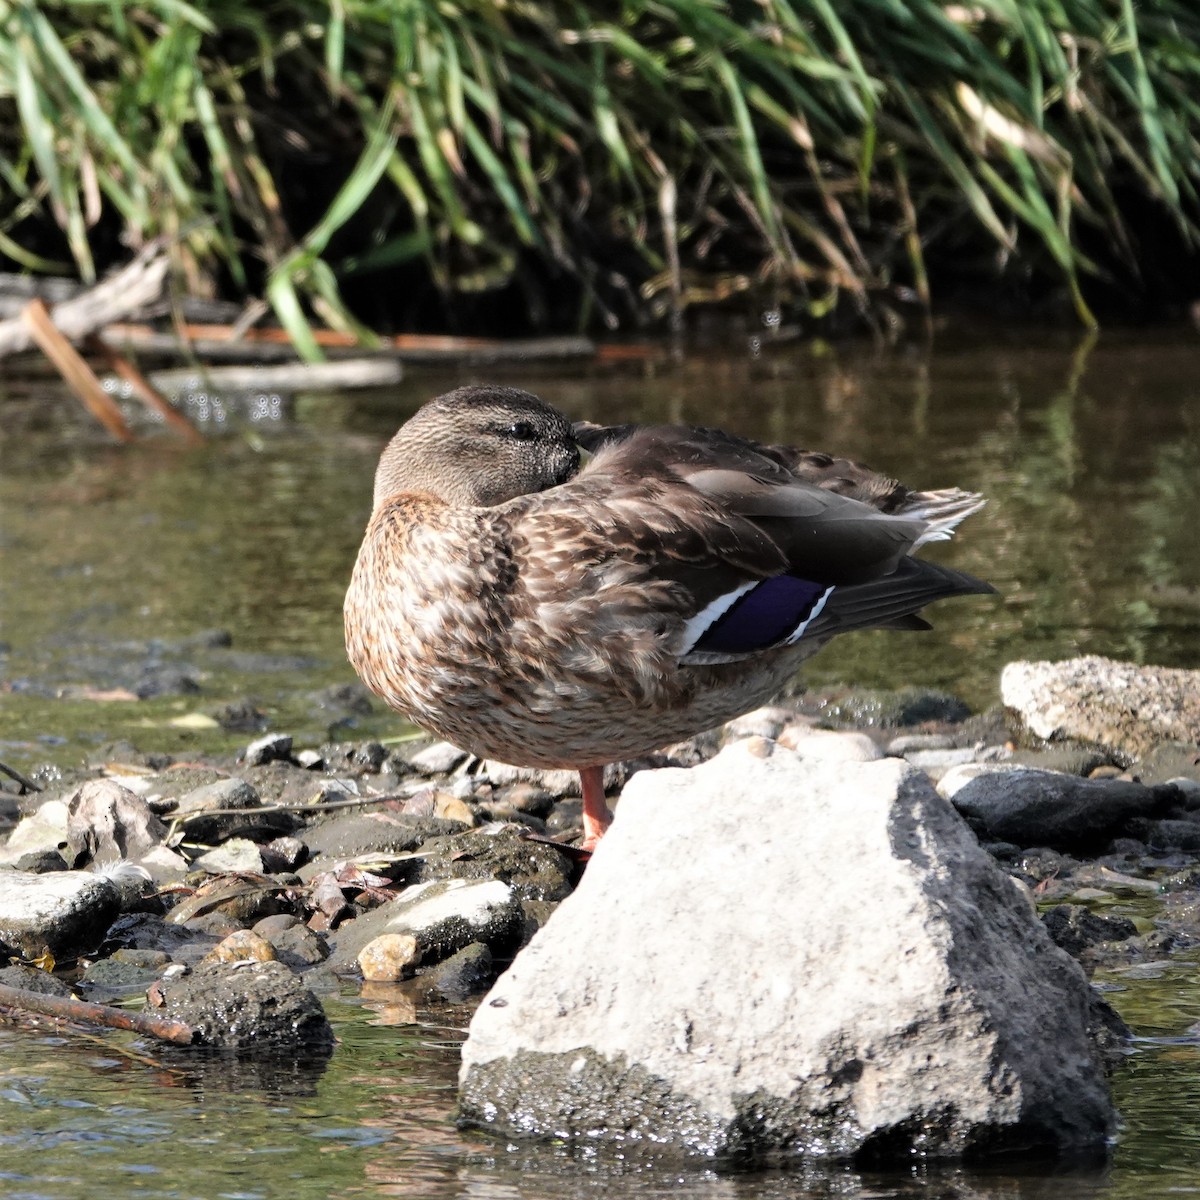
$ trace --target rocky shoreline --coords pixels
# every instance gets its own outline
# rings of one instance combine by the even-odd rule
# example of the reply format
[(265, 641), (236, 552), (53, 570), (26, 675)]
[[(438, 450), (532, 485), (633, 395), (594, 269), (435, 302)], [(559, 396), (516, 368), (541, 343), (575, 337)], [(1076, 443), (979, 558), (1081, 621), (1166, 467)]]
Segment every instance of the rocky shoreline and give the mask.
[[(781, 954), (797, 961), (817, 932), (785, 949), (771, 928), (756, 880), (809, 855), (807, 875), (818, 876), (853, 838), (838, 826), (839, 812), (883, 781), (889, 790), (875, 818), (894, 845), (871, 875), (850, 859), (822, 886), (833, 897), (842, 878), (858, 880), (834, 913), (862, 908), (824, 955), (835, 988), (841, 947), (892, 921), (871, 883), (896, 855), (929, 878), (972, 876), (987, 900), (946, 891), (930, 910), (1008, 909), (997, 866), (1025, 896), (979, 958), (996, 962), (1003, 944), (1044, 945), (1061, 975), (1057, 946), (1089, 972), (1099, 966), (1134, 969), (1200, 944), (1200, 674), (1088, 659), (1059, 664), (1011, 664), (1001, 682), (1006, 708), (975, 717), (951, 698), (930, 693), (804, 695), (609, 773), (610, 797), (649, 768), (686, 768), (640, 778), (627, 808), (628, 836), (618, 799), (614, 829), (590, 864), (567, 844), (580, 822), (574, 775), (479, 763), (446, 743), (407, 743), (399, 751), (374, 742), (298, 747), (284, 734), (260, 736), (235, 759), (187, 762), (116, 745), (40, 793), (6, 777), (0, 795), (15, 824), (0, 854), (0, 943), (13, 965), (0, 970), (0, 983), (126, 1005), (144, 996), (144, 1012), (187, 1022), (198, 1043), (287, 1059), (297, 1045), (331, 1046), (319, 996), (357, 984), (422, 1005), (476, 1003), (568, 895), (577, 913), (592, 891), (601, 916), (636, 887), (620, 881), (621, 858), (641, 863), (634, 877), (687, 877), (695, 861), (708, 861), (701, 888), (730, 919), (724, 936), (744, 970), (761, 940), (765, 972)], [(752, 1121), (739, 1108), (732, 1142), (706, 1111), (691, 1146), (709, 1152), (798, 1147), (795, 1117), (761, 1101)], [(860, 1137), (825, 1136), (808, 1119), (809, 1153), (852, 1154), (913, 1147), (894, 1115)], [(464, 1073), (465, 1115), (521, 1134), (547, 1131), (502, 1118), (508, 1080)], [(701, 784), (700, 764), (720, 785), (701, 803), (718, 816), (712, 860), (686, 814), (655, 791)], [(922, 1136), (936, 1155), (985, 1149), (984, 1117), (967, 1119), (965, 1098), (953, 1119), (925, 1123)], [(790, 780), (771, 806), (742, 808), (732, 761), (749, 781), (760, 767)], [(1060, 1150), (1105, 1139), (1110, 1121), (1095, 1102), (1079, 1128), (1045, 1136)], [(688, 903), (652, 895), (645, 903), (679, 910), (664, 946), (712, 935), (685, 925), (706, 906)], [(1095, 1062), (1120, 1039), (1120, 1023), (1094, 1004), (1087, 1018)], [(658, 1138), (652, 1123), (622, 1091), (627, 1137)], [(812, 779), (831, 789), (820, 840), (805, 824), (820, 807), (804, 790)], [(917, 862), (896, 840), (901, 810), (914, 843), (948, 847)], [(654, 914), (616, 964), (653, 950)], [(867, 1105), (841, 1075), (838, 1119)], [(972, 931), (952, 929), (941, 937), (961, 959)], [(1032, 900), (1040, 912), (1040, 931), (1019, 925)], [(970, 1021), (1003, 1026), (995, 1007)], [(521, 1003), (515, 992), (483, 1017)], [(798, 1029), (820, 1023), (800, 1012)]]

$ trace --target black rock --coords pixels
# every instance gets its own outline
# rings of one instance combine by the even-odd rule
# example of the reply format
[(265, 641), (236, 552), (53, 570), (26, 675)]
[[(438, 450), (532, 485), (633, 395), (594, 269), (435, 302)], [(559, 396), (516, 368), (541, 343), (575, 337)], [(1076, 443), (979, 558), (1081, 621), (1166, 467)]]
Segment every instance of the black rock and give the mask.
[(1087, 949), (1102, 943), (1124, 941), (1137, 935), (1137, 927), (1132, 920), (1121, 916), (1112, 917), (1100, 915), (1081, 905), (1060, 904), (1044, 913), (1041, 920), (1057, 945), (1075, 958), (1080, 958)]
[(198, 1044), (247, 1050), (310, 1043), (332, 1044), (334, 1036), (319, 1000), (288, 967), (279, 962), (204, 963), (189, 971), (162, 981), (143, 1009), (146, 1014), (183, 1021), (194, 1030)]
[(444, 999), (452, 1003), (460, 1003), (475, 995), (481, 994), (495, 981), (498, 971), (492, 952), (485, 943), (475, 942), (461, 950), (430, 970), (425, 978), (430, 987)]
[(1112, 779), (1083, 779), (1075, 776), (1034, 770), (979, 775), (956, 792), (951, 801), (983, 841), (1010, 841), (1022, 846), (1044, 846), (1066, 851), (1090, 851), (1102, 849), (1115, 837), (1125, 835), (1134, 819), (1162, 817), (1180, 804), (1179, 790), (1167, 784), (1149, 788), (1137, 783)]

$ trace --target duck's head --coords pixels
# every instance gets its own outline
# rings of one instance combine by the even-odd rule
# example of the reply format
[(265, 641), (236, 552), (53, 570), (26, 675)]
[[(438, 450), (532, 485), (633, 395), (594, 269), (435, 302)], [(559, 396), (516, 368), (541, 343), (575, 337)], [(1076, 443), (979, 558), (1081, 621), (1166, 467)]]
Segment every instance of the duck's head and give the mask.
[(401, 492), (426, 492), (454, 506), (490, 506), (563, 483), (577, 471), (581, 456), (568, 419), (531, 394), (515, 388), (468, 385), (431, 400), (400, 428), (384, 451), (375, 474), (374, 506)]

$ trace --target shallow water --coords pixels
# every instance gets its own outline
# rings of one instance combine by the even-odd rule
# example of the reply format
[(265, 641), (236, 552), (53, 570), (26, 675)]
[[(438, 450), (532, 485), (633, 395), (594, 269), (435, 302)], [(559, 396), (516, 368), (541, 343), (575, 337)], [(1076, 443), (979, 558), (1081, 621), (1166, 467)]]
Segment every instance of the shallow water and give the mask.
[[(803, 346), (757, 355), (692, 357), (681, 365), (550, 373), (546, 368), (487, 375), (524, 383), (576, 416), (599, 420), (692, 421), (851, 455), (916, 485), (978, 488), (991, 502), (950, 543), (928, 552), (994, 582), (1001, 595), (953, 600), (930, 611), (937, 628), (931, 635), (857, 634), (837, 641), (805, 668), (809, 682), (893, 686), (906, 682), (957, 692), (979, 709), (996, 702), (999, 669), (1010, 659), (1098, 653), (1168, 666), (1200, 663), (1200, 471), (1200, 335), (1110, 334), (1098, 341), (940, 346), (936, 353)], [(412, 372), (402, 387), (370, 393), (193, 401), (213, 436), (197, 451), (157, 432), (133, 447), (114, 447), (55, 385), (1, 384), (3, 451), (0, 601), (10, 694), (0, 696), (0, 755), (19, 768), (47, 759), (73, 763), (118, 734), (148, 749), (184, 751), (244, 741), (195, 724), (225, 702), (252, 699), (277, 728), (319, 743), (342, 715), (313, 697), (320, 689), (353, 679), (341, 646), (340, 602), (368, 510), (373, 464), (386, 437), (424, 398), (481, 374)], [(129, 686), (145, 673), (183, 666), (199, 676), (200, 693), (132, 702), (70, 699)], [(345, 736), (396, 734), (397, 721), (381, 712), (334, 731)], [(213, 628), (230, 632), (232, 647), (211, 649), (188, 643)]]
[[(250, 735), (213, 726), (212, 712), (247, 699), (299, 744), (402, 733), (394, 718), (343, 712), (327, 690), (354, 678), (341, 653), (340, 601), (368, 509), (373, 466), (384, 439), (427, 396), (473, 378), (493, 377), (529, 386), (575, 416), (598, 420), (685, 420), (852, 455), (917, 485), (981, 489), (992, 501), (937, 557), (993, 581), (1001, 596), (950, 601), (933, 611), (933, 634), (857, 634), (823, 652), (805, 671), (810, 683), (943, 687), (982, 709), (996, 702), (999, 668), (1012, 658), (1097, 653), (1172, 666), (1200, 664), (1200, 336), (1184, 333), (1108, 334), (1094, 344), (1055, 339), (940, 344), (935, 353), (805, 345), (745, 355), (697, 355), (680, 364), (571, 371), (415, 372), (396, 390), (347, 395), (191, 399), (211, 439), (191, 450), (150, 427), (142, 443), (115, 448), (53, 383), (0, 381), (0, 614), (6, 651), (0, 707), (0, 759), (26, 771), (43, 762), (75, 763), (119, 736), (146, 750), (196, 753), (244, 743)], [(1118, 978), (1111, 998), (1144, 1037), (1115, 1083), (1125, 1129), (1108, 1171), (975, 1175), (926, 1169), (879, 1179), (841, 1170), (732, 1175), (695, 1167), (622, 1172), (548, 1149), (527, 1152), (453, 1129), (454, 1032), (424, 1025), (377, 1026), (373, 1011), (347, 1001), (331, 1006), (342, 1044), (320, 1072), (277, 1078), (165, 1059), (159, 1050), (114, 1034), (87, 1045), (0, 1027), (0, 1189), (9, 1197), (72, 1197), (96, 1191), (172, 1197), (371, 1196), (569, 1197), (582, 1194), (799, 1197), (1133, 1197), (1200, 1193), (1200, 1046), (1184, 1032), (1200, 1015), (1193, 964), (1174, 963), (1157, 978)], [(133, 701), (96, 698), (179, 667), (198, 679), (199, 692)], [(233, 635), (228, 647), (201, 635), (217, 628)]]

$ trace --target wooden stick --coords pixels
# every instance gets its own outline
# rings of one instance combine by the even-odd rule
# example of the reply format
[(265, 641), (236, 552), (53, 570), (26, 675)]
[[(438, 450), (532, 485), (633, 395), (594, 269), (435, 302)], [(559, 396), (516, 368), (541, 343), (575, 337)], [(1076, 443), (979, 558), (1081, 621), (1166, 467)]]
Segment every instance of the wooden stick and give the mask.
[(165, 422), (186, 438), (191, 444), (202, 444), (205, 440), (204, 436), (188, 418), (167, 401), (134, 364), (97, 334), (88, 334), (84, 341), (85, 349), (101, 358), (109, 370), (128, 383), (137, 397), (149, 408), (163, 417)]
[(185, 1023), (171, 1019), (131, 1013), (116, 1007), (29, 991), (0, 984), (0, 1006), (20, 1011), (89, 1024), (132, 1031), (181, 1045), (190, 1045), (194, 1038), (194, 1031)]
[(89, 411), (120, 441), (126, 443), (136, 439), (112, 397), (106, 392), (89, 366), (54, 323), (44, 301), (37, 299), (30, 302), (23, 311), (22, 318), (33, 340), (57, 369), (64, 380)]

